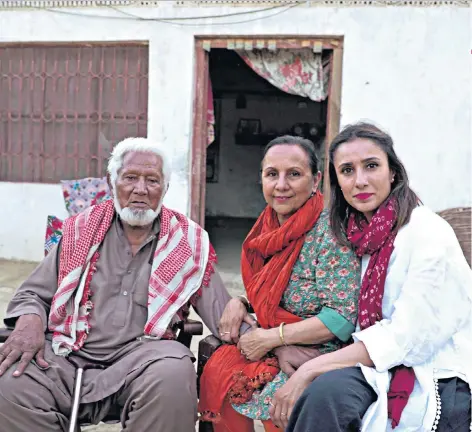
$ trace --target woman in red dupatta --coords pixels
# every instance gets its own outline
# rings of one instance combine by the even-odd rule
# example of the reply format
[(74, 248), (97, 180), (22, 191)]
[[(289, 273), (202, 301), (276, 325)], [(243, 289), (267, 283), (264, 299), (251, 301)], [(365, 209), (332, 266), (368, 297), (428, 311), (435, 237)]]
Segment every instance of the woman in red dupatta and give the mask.
[[(267, 416), (271, 397), (263, 393), (278, 376), (281, 369), (289, 374), (303, 362), (320, 354), (337, 348), (350, 337), (356, 317), (356, 304), (358, 289), (358, 260), (348, 248), (343, 248), (342, 257), (331, 252), (339, 248), (327, 228), (327, 213), (322, 218), (323, 198), (318, 189), (321, 175), (318, 170), (315, 149), (310, 141), (297, 137), (285, 136), (272, 141), (266, 148), (262, 164), (262, 182), (264, 197), (268, 204), (244, 241), (241, 260), (242, 276), (248, 299), (256, 314), (260, 328), (254, 328), (240, 338), (238, 345), (225, 345), (218, 349), (207, 364), (201, 379), (199, 410), (204, 420), (213, 421), (215, 432), (253, 432), (253, 419), (262, 420), (266, 431), (279, 431)], [(295, 314), (280, 306), (283, 296), (290, 284), (297, 286), (299, 275), (293, 271), (296, 262), (305, 260), (305, 255), (300, 254), (303, 247), (319, 251), (321, 261), (326, 262), (326, 268), (317, 268), (318, 257), (312, 256), (313, 262), (306, 263), (303, 275), (307, 278), (301, 289), (310, 290), (305, 299), (294, 293), (295, 302), (305, 300), (311, 309), (305, 317)], [(232, 343), (231, 334), (238, 331), (246, 312), (239, 299), (233, 299), (227, 307), (221, 321), (220, 334), (223, 340)], [(318, 290), (315, 284), (307, 283), (309, 276), (315, 272), (321, 281), (333, 284), (332, 291), (340, 294), (336, 299)], [(309, 296), (319, 296), (320, 309), (329, 302), (329, 306), (316, 315)], [(250, 405), (256, 395), (264, 401), (254, 407)], [(336, 273), (335, 277), (324, 279), (329, 272)], [(250, 407), (238, 409), (247, 402)], [(318, 239), (314, 236), (323, 231)], [(307, 315), (313, 318), (303, 320)]]
[(351, 244), (362, 261), (364, 269), (358, 307), (358, 331), (353, 335), (354, 343), (347, 347), (306, 362), (291, 376), (284, 389), (275, 395), (274, 404), (281, 411), (294, 411), (287, 424), (279, 415), (273, 420), (288, 432), (353, 431), (379, 432), (394, 429), (399, 432), (413, 431), (462, 432), (472, 430), (470, 381), (472, 370), (469, 365), (472, 346), (472, 327), (469, 320), (472, 315), (471, 272), (451, 227), (435, 213), (421, 205), (419, 198), (409, 187), (406, 170), (394, 151), (392, 137), (372, 124), (359, 123), (347, 127), (334, 139), (330, 147), (330, 177), (331, 185), (330, 218), (333, 231), (340, 243)]

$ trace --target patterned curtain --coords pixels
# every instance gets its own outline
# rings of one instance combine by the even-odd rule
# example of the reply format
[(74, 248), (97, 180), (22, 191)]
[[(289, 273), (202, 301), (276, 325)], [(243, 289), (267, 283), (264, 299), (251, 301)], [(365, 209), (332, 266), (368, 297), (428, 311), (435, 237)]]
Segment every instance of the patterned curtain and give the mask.
[(280, 49), (275, 50), (263, 49), (256, 50), (237, 50), (236, 52), (240, 55), (247, 65), (273, 85), (286, 93), (307, 97), (312, 100), (318, 102), (325, 100), (328, 95), (329, 80), (330, 72), (330, 63), (329, 59), (323, 60), (321, 53), (316, 53), (311, 49), (300, 49), (296, 50)]
[(214, 128), (215, 122), (214, 105), (212, 88), (210, 76), (208, 78), (208, 93), (207, 98), (208, 96), (207, 107), (207, 148), (215, 139), (215, 132)]

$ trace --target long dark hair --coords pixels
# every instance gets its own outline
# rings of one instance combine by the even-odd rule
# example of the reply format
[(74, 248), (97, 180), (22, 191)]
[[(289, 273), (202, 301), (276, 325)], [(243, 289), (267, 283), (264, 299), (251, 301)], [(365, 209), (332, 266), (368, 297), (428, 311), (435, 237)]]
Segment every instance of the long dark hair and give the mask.
[(411, 214), (414, 208), (418, 206), (421, 202), (417, 195), (410, 187), (407, 173), (403, 164), (394, 151), (393, 142), (391, 136), (374, 125), (366, 122), (362, 122), (346, 126), (335, 138), (330, 145), (329, 154), (329, 171), (331, 195), (330, 198), (330, 221), (333, 232), (335, 236), (342, 245), (349, 245), (346, 234), (347, 224), (350, 214), (353, 213), (359, 222), (363, 215), (348, 204), (344, 197), (339, 184), (334, 164), (334, 155), (339, 146), (345, 143), (353, 141), (360, 138), (371, 140), (383, 150), (387, 156), (389, 168), (394, 174), (394, 179), (389, 197), (395, 197), (398, 203), (396, 224), (393, 230), (397, 231), (409, 222)]
[(277, 145), (297, 145), (302, 148), (307, 155), (311, 171), (315, 177), (318, 172), (318, 158), (316, 152), (315, 146), (312, 141), (298, 136), (283, 135), (272, 140), (268, 143), (264, 149), (263, 156), (261, 164), (262, 169), (262, 163), (266, 155), (271, 148)]

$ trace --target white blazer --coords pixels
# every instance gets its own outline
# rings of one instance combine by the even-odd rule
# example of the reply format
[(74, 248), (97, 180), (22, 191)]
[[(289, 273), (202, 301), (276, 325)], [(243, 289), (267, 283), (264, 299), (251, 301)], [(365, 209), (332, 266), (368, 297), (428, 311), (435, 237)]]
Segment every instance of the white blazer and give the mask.
[[(394, 242), (394, 249), (389, 263), (382, 306), (383, 320), (368, 328), (353, 334), (354, 340), (364, 343), (376, 368), (360, 366), (366, 378), (378, 395), (378, 400), (370, 406), (363, 419), (362, 431), (374, 432), (391, 431), (391, 423), (387, 413), (387, 395), (390, 379), (389, 368), (402, 364), (414, 368), (416, 376), (415, 386), (395, 432), (431, 431), (438, 421), (440, 414), (440, 400), (437, 390), (437, 380), (456, 376), (472, 384), (472, 272), (466, 261), (454, 232), (448, 223), (426, 207), (420, 206), (413, 211), (410, 222), (399, 231)], [(366, 270), (370, 256), (362, 257), (362, 274)]]

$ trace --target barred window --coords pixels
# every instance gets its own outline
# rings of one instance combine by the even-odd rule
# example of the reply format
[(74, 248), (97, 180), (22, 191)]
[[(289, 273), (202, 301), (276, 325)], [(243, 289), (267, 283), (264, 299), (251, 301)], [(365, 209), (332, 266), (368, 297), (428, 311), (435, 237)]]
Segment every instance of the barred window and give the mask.
[(69, 179), (104, 176), (107, 159), (114, 144), (128, 136), (147, 136), (148, 76), (148, 46), (129, 42), (114, 45), (92, 44), (46, 46), (21, 44), (0, 46), (0, 181), (53, 183), (63, 179)]

